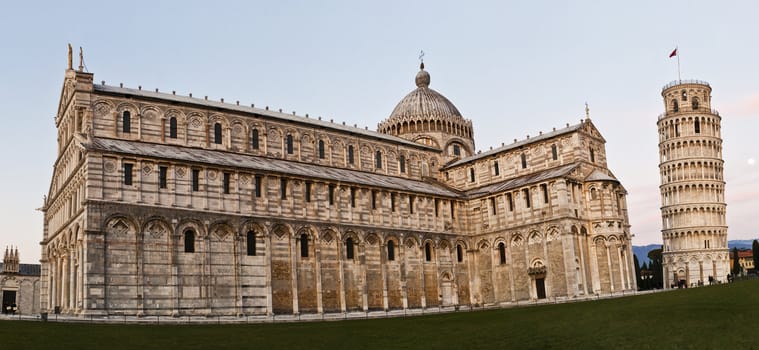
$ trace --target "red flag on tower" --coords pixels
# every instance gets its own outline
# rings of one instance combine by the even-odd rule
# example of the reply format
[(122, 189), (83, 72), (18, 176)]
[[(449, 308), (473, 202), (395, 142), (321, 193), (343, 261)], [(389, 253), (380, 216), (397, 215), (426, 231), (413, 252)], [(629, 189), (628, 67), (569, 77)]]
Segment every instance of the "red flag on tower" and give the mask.
[(677, 55), (677, 48), (676, 48), (670, 53), (669, 58), (671, 58)]

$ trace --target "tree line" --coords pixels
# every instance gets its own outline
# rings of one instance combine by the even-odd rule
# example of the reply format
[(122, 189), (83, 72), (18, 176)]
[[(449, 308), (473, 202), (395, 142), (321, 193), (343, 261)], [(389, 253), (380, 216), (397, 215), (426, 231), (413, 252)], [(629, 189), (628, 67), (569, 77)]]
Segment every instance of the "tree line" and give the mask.
[[(650, 250), (647, 255), (651, 262), (640, 265), (637, 255), (634, 255), (634, 261), (637, 284), (640, 291), (663, 288), (664, 280), (662, 258), (662, 248)], [(744, 271), (739, 260), (738, 249), (734, 247), (731, 253), (733, 258), (733, 265), (731, 269), (732, 275), (737, 275)], [(755, 272), (759, 267), (759, 241), (755, 240), (752, 243), (752, 257)]]

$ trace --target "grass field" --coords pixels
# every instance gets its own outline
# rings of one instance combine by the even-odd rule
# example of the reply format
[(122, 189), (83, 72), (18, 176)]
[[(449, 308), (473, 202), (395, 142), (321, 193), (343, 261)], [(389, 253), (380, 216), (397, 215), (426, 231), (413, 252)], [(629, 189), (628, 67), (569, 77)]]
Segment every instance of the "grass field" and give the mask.
[(251, 349), (478, 349), (596, 349), (624, 348), (631, 349), (692, 348), (699, 349), (759, 349), (759, 279), (724, 285), (596, 301), (474, 312), (465, 312), (414, 317), (325, 322), (229, 325), (146, 326), (142, 325), (85, 324), (20, 321), (0, 321), (0, 349), (35, 349), (40, 348), (71, 349), (222, 349), (230, 348)]

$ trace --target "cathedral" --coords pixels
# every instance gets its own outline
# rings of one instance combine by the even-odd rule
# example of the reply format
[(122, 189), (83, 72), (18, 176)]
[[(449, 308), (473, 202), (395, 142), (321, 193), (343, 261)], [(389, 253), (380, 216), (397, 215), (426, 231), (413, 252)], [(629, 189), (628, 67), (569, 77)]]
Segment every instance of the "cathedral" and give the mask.
[(45, 202), (42, 246), (41, 309), (73, 315), (235, 316), (338, 313), (360, 311), (493, 306), (544, 299), (561, 301), (637, 290), (624, 188), (607, 167), (604, 138), (588, 117), (574, 124), (485, 151), (476, 151), (473, 125), (445, 96), (430, 88), (431, 78), (423, 63), (415, 78), (416, 87), (401, 100), (375, 131), (303, 115), (227, 101), (95, 83), (94, 74), (72, 66), (71, 50), (55, 122), (58, 133), (58, 154)]

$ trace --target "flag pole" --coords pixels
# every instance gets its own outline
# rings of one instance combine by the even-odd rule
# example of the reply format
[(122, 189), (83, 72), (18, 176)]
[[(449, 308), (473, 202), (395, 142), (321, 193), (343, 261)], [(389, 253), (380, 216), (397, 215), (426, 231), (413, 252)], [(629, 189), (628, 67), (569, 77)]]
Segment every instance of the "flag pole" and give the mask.
[(679, 49), (680, 48), (676, 47), (677, 55), (678, 73), (678, 83), (681, 83), (681, 79), (680, 64), (680, 54)]

